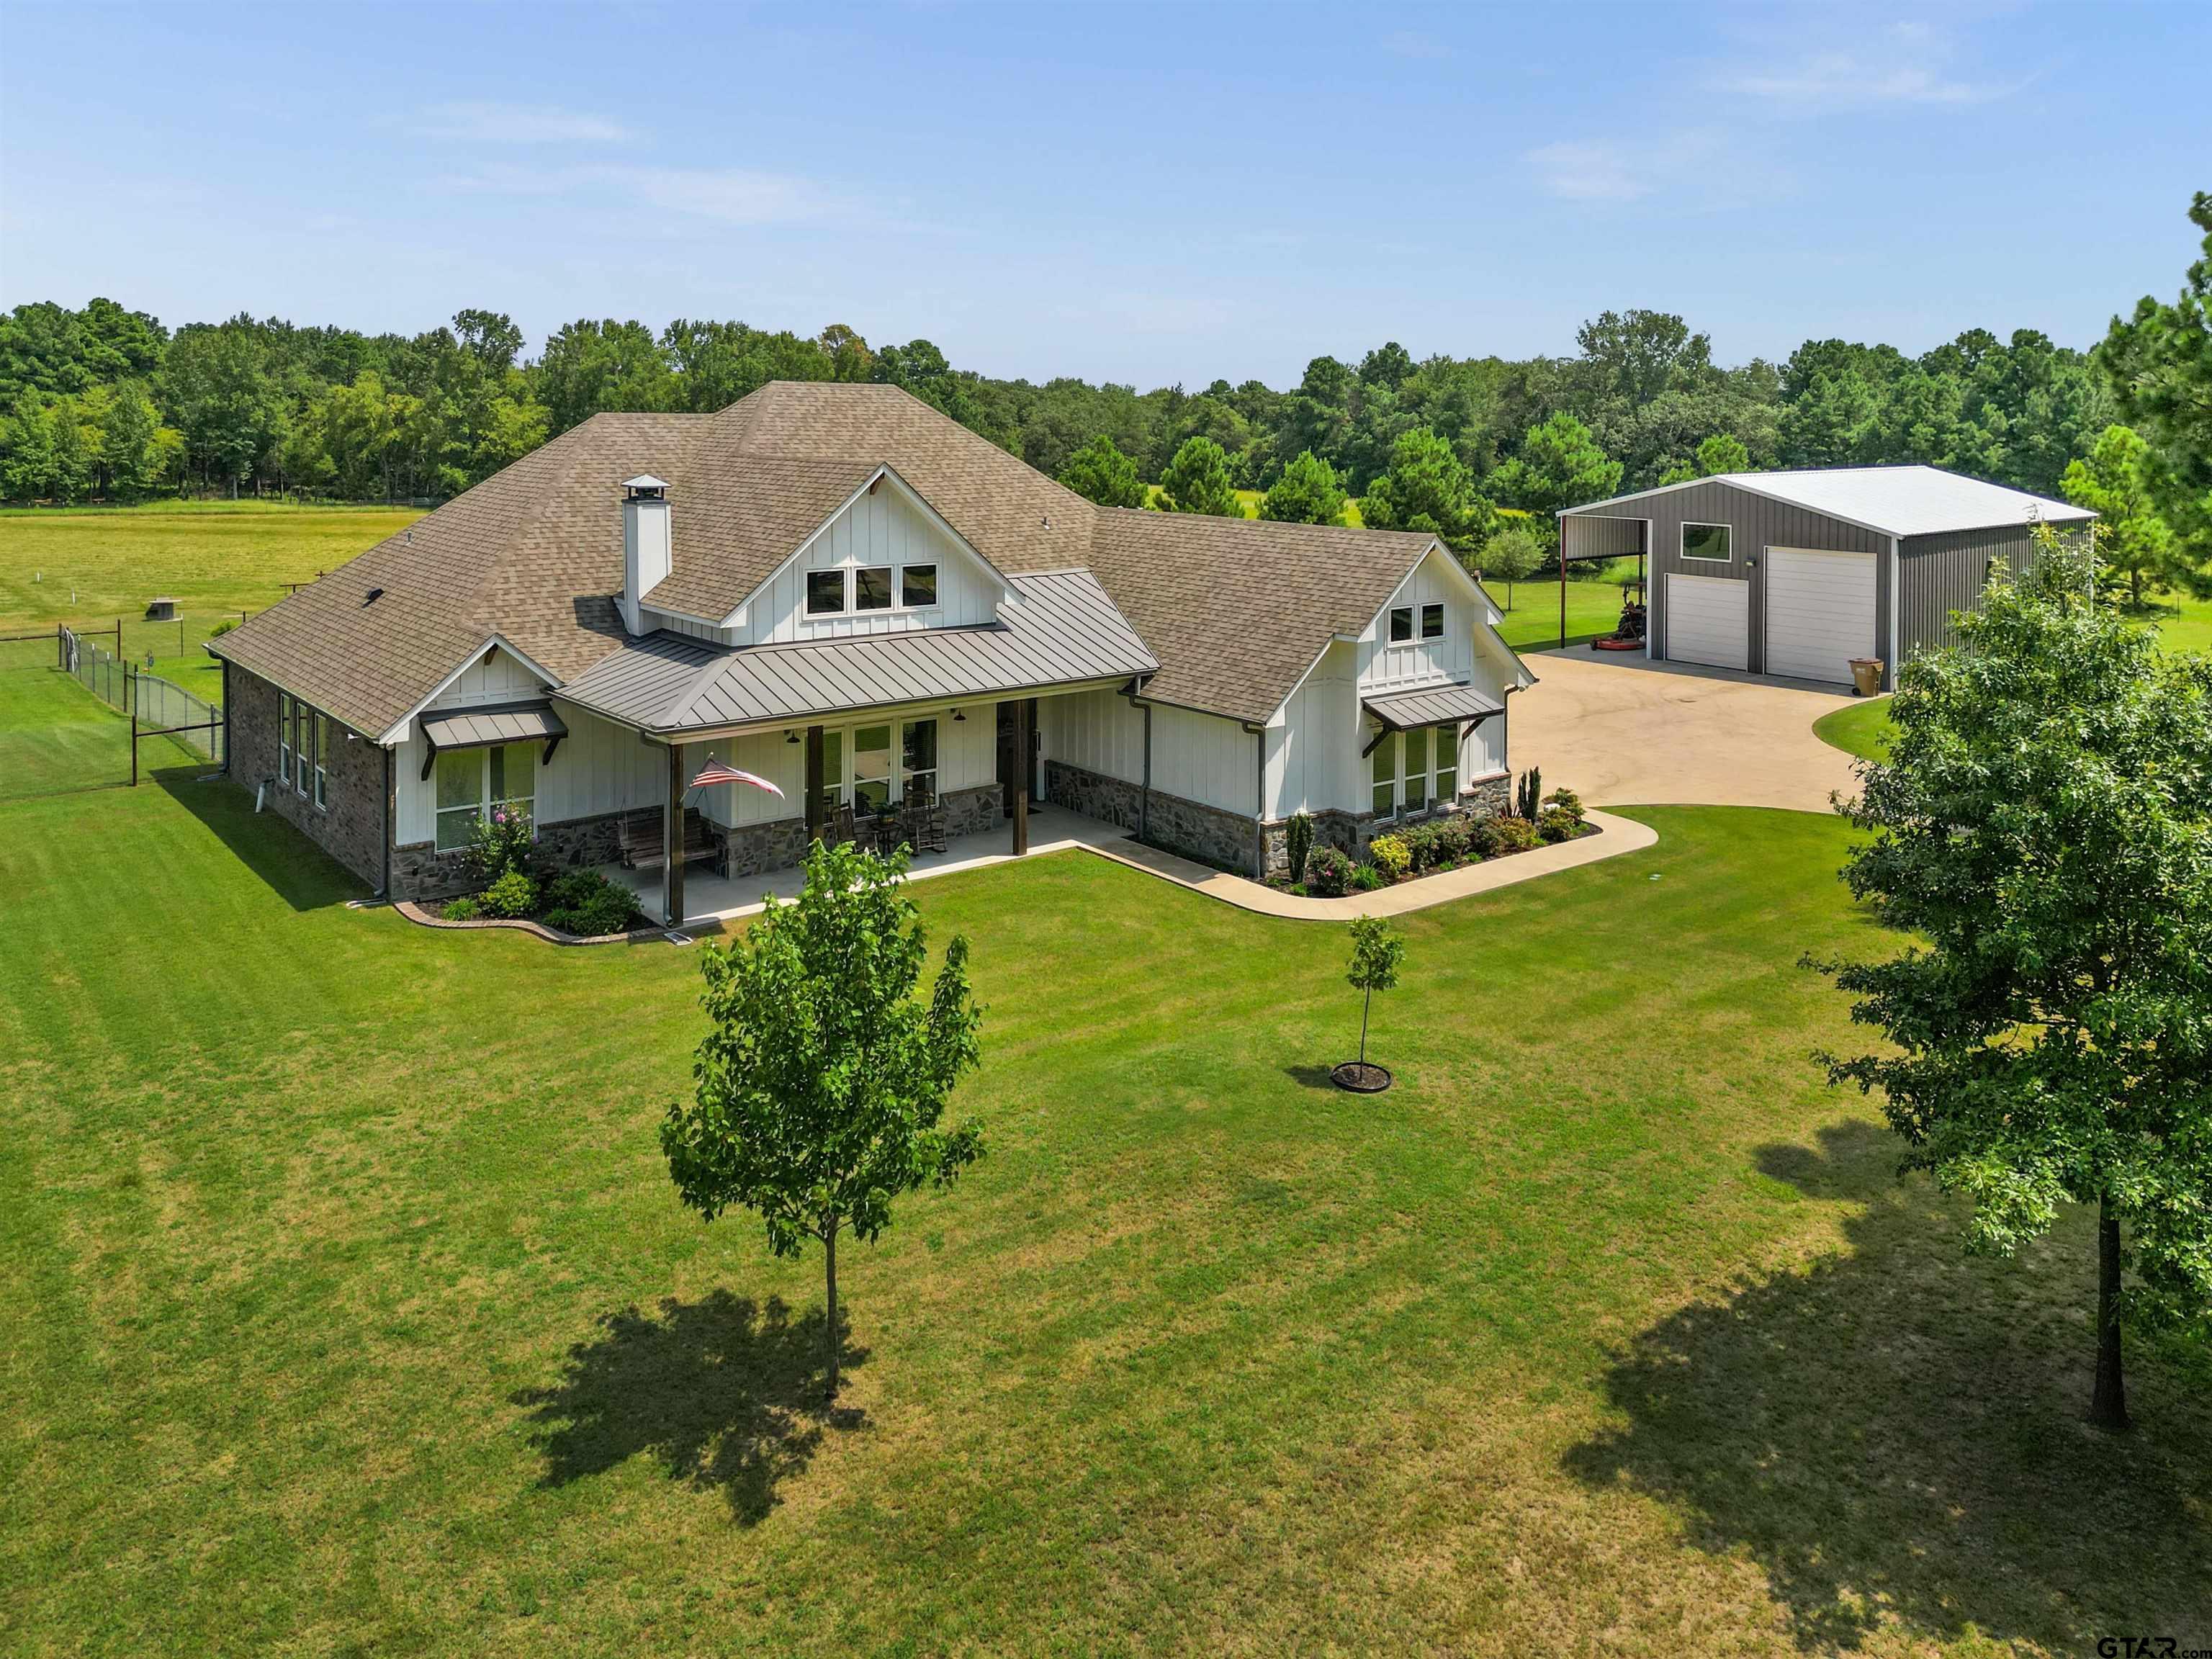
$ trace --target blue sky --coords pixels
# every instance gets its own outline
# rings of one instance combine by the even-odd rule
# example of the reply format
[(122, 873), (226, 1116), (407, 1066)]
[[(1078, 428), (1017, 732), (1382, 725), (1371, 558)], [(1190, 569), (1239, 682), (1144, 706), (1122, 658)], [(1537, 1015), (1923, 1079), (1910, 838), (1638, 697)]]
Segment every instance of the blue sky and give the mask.
[(1309, 357), (1399, 339), (1416, 354), (1571, 353), (1576, 324), (1607, 307), (1680, 310), (1733, 362), (1832, 333), (1923, 349), (1967, 326), (2033, 327), (2085, 346), (2142, 293), (2173, 291), (2193, 251), (2189, 192), (2212, 186), (2212, 6), (1292, 8), (915, 4), (863, 9), (580, 6), (104, 8), (10, 2), (0, 58), (0, 304), (107, 295), (174, 323), (239, 311), (412, 333), (470, 304), (507, 310), (536, 341), (578, 315), (729, 317), (809, 332), (842, 320), (874, 340), (930, 337), (958, 364), (996, 374), (1202, 384), (1217, 375), (1293, 382)]

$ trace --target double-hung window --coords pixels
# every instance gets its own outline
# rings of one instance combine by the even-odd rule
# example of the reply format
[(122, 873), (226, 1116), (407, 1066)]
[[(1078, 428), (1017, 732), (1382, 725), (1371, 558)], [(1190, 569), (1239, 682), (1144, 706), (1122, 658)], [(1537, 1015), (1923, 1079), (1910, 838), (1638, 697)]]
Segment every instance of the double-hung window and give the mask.
[(288, 787), (294, 775), (294, 701), (288, 694), (279, 693), (278, 726), (280, 746), (279, 777)]
[(852, 734), (853, 799), (855, 810), (880, 812), (887, 809), (892, 800), (892, 772), (891, 726), (884, 724), (857, 728)]
[(319, 810), (327, 809), (326, 783), (331, 723), (326, 716), (318, 711), (313, 714), (313, 781), (312, 797), (314, 806)]
[(1420, 811), (1431, 804), (1449, 802), (1455, 797), (1458, 769), (1457, 727), (1448, 724), (1435, 727), (1420, 726), (1387, 733), (1373, 750), (1371, 759), (1371, 810), (1377, 817)]
[(441, 750), (435, 762), (435, 848), (442, 853), (468, 848), (477, 823), (495, 809), (503, 807), (533, 819), (537, 749), (534, 744), (525, 743), (477, 749)]
[(933, 717), (904, 722), (902, 738), (902, 799), (918, 789), (933, 800), (937, 793), (938, 763), (938, 721)]
[(831, 728), (823, 732), (823, 769), (822, 810), (824, 819), (833, 817), (838, 808), (850, 803), (850, 787), (846, 769), (846, 732)]

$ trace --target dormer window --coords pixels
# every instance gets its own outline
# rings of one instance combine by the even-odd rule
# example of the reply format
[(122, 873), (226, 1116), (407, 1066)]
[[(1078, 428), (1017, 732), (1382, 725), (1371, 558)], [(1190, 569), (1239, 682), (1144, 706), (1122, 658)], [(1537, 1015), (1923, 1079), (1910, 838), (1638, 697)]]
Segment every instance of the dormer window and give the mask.
[(900, 604), (902, 608), (915, 609), (933, 607), (937, 604), (937, 566), (933, 564), (912, 564), (901, 567), (899, 574)]
[(893, 592), (893, 568), (887, 565), (878, 567), (860, 567), (854, 571), (854, 609), (860, 611), (889, 610), (891, 606)]
[(809, 617), (842, 614), (846, 609), (845, 574), (841, 570), (808, 572), (806, 576), (805, 612)]

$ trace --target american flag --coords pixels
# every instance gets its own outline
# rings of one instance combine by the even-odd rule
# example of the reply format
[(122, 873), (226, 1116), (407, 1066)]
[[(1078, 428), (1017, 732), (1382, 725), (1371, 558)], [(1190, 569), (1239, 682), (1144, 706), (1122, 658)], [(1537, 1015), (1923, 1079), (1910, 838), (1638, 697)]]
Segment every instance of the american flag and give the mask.
[(765, 778), (711, 759), (691, 781), (691, 787), (701, 788), (726, 784), (742, 784), (763, 789), (781, 798), (784, 793), (777, 785)]

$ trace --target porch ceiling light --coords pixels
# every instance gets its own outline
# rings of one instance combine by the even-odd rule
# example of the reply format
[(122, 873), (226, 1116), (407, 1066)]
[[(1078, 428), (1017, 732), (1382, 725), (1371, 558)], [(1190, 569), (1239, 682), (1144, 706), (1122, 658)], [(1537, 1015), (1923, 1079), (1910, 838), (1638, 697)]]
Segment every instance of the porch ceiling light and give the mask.
[(787, 728), (785, 740), (787, 744), (795, 744), (799, 743), (799, 739), (795, 731)]

